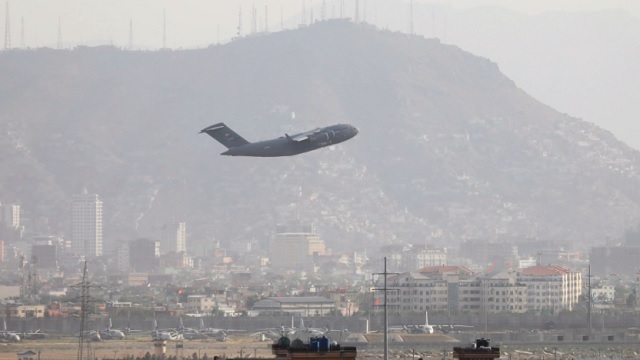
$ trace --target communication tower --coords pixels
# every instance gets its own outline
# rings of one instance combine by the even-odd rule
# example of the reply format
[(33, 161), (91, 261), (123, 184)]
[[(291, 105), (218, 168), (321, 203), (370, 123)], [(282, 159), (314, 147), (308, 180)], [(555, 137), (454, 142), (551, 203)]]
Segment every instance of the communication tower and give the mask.
[(413, 20), (414, 16), (413, 11), (413, 0), (410, 0), (409, 7), (409, 33), (410, 35), (414, 35), (414, 24)]
[(129, 38), (128, 49), (131, 50), (133, 49), (133, 23), (132, 19), (130, 19), (129, 30)]
[(251, 34), (255, 34), (257, 31), (257, 15), (256, 11), (255, 6), (252, 7), (251, 20)]
[(354, 19), (355, 23), (359, 23), (360, 21), (359, 0), (356, 0), (355, 3), (355, 12)]
[(7, 0), (6, 5), (6, 12), (5, 33), (5, 42), (4, 46), (5, 50), (9, 50), (11, 47), (11, 42), (10, 21), (9, 3)]
[(58, 50), (62, 49), (62, 30), (61, 19), (59, 16), (58, 27), (58, 35), (57, 48)]
[(240, 5), (239, 10), (239, 20), (237, 30), (237, 36), (240, 37), (241, 37), (243, 33), (242, 22), (242, 8)]
[(163, 49), (166, 49), (166, 10), (163, 10)]
[(269, 6), (265, 5), (265, 26), (264, 30), (266, 34), (267, 33), (269, 32), (268, 21), (268, 7)]
[(26, 48), (25, 44), (25, 40), (24, 23), (24, 17), (21, 17), (21, 43), (20, 45), (22, 49), (24, 49)]
[(367, 21), (367, 0), (364, 0), (362, 16), (362, 21), (366, 23)]

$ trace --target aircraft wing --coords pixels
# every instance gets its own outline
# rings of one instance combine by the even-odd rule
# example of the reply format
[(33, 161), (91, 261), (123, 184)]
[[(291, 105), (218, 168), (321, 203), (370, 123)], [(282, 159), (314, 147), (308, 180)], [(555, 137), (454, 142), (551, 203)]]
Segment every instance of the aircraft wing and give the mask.
[(456, 328), (474, 328), (474, 326), (472, 325), (450, 325), (450, 327), (455, 329)]
[(303, 141), (308, 140), (310, 136), (320, 131), (322, 129), (318, 128), (313, 130), (298, 134), (291, 136), (287, 135), (287, 139), (289, 139), (289, 141), (294, 141), (299, 142)]
[(391, 332), (401, 332), (405, 330), (407, 328), (404, 326), (399, 325), (397, 326), (389, 326), (388, 329)]

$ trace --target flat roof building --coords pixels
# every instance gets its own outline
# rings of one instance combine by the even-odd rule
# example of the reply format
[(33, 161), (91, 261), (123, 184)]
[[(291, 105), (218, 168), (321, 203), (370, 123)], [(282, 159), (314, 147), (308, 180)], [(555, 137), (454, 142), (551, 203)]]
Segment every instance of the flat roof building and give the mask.
[(316, 296), (308, 296), (304, 297), (270, 297), (257, 301), (250, 312), (254, 315), (283, 314), (291, 315), (312, 316), (322, 316), (330, 313), (334, 313), (336, 308), (335, 302), (327, 298)]

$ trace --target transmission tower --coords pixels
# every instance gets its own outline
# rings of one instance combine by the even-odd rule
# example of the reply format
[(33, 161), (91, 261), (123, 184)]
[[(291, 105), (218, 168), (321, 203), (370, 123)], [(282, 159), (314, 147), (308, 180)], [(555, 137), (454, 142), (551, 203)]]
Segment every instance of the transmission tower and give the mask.
[(5, 33), (5, 40), (4, 49), (8, 51), (11, 47), (11, 41), (10, 22), (9, 3), (7, 0), (6, 5), (6, 12)]
[(78, 344), (77, 360), (91, 359), (92, 355), (91, 343), (90, 339), (85, 340), (85, 333), (87, 318), (88, 306), (91, 301), (90, 294), (90, 288), (95, 287), (96, 286), (87, 281), (87, 261), (84, 262), (82, 281), (76, 285), (70, 286), (73, 288), (80, 289), (80, 296), (79, 298), (81, 302), (80, 320), (79, 346)]

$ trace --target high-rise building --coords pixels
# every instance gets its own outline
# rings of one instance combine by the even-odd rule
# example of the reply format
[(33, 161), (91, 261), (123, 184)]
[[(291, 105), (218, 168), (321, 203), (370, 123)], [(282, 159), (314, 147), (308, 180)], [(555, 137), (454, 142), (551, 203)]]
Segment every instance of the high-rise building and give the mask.
[(12, 229), (16, 229), (20, 227), (20, 205), (14, 204), (6, 204), (0, 206), (0, 222), (4, 227)]
[(118, 271), (126, 272), (130, 269), (129, 242), (123, 242), (117, 245), (116, 252), (116, 259), (117, 267)]
[(175, 252), (175, 253), (186, 252), (186, 222), (179, 222), (166, 225), (163, 229), (162, 240), (160, 246), (160, 253), (165, 254)]
[(72, 246), (72, 250), (75, 255), (90, 258), (98, 257), (102, 255), (103, 247), (103, 204), (97, 194), (87, 194), (85, 190), (84, 194), (74, 195), (72, 201), (72, 227), (71, 232)]
[(278, 232), (271, 242), (270, 251), (270, 255), (271, 267), (284, 270), (310, 270), (313, 266), (313, 262), (314, 256), (325, 254), (325, 244), (318, 234), (314, 233), (312, 227), (308, 226), (301, 226), (298, 224), (284, 226), (278, 226)]
[(35, 265), (37, 263), (38, 268), (49, 269), (54, 269), (58, 267), (58, 252), (62, 245), (61, 244), (62, 240), (53, 236), (38, 236), (34, 237), (32, 245), (31, 258)]
[(142, 238), (129, 242), (129, 264), (131, 269), (136, 272), (151, 272), (156, 268), (158, 261), (160, 244), (158, 241)]

